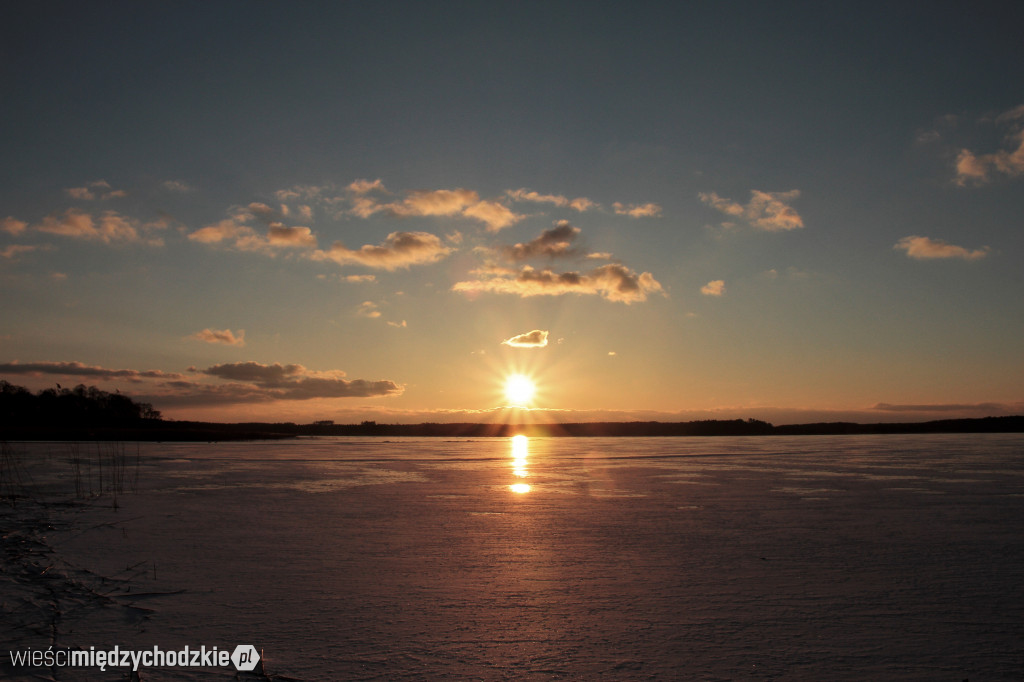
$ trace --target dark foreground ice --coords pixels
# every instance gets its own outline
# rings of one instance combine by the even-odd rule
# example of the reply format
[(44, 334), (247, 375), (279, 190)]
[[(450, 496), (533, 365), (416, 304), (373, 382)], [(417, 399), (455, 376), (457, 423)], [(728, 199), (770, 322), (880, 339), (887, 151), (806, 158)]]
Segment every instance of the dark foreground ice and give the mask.
[[(639, 439), (485, 439), (476, 441), (332, 439), (233, 444), (132, 444), (112, 453), (121, 457), (122, 494), (98, 493), (100, 474), (66, 444), (10, 444), (4, 457), (5, 484), (22, 491), (16, 505), (0, 505), (3, 561), (0, 573), (0, 676), (12, 679), (127, 680), (125, 669), (12, 668), (10, 650), (217, 647), (251, 644), (264, 652), (263, 679), (338, 680), (644, 680), (1019, 680), (1024, 678), (1024, 437), (1017, 435)], [(235, 669), (143, 669), (142, 680), (233, 679)]]

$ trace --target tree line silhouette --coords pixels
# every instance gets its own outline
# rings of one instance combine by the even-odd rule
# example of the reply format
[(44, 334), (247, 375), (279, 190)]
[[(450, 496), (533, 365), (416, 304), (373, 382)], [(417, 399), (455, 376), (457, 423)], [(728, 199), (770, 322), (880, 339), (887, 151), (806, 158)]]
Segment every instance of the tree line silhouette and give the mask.
[(69, 389), (59, 385), (33, 393), (26, 388), (12, 384), (5, 380), (0, 380), (0, 425), (23, 427), (110, 427), (133, 426), (145, 421), (160, 420), (162, 415), (148, 403), (135, 401), (119, 392), (111, 393), (91, 386), (79, 385)]

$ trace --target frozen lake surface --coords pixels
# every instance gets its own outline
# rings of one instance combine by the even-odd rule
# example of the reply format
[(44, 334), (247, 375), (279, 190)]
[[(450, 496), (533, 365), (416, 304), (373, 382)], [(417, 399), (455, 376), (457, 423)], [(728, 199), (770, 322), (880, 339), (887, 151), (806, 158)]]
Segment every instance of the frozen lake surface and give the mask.
[[(268, 679), (329, 680), (763, 679), (808, 680), (1020, 680), (1024, 674), (1024, 435), (957, 435), (713, 438), (563, 438), (474, 440), (333, 438), (221, 444), (129, 444), (118, 452), (123, 485), (136, 491), (96, 497), (101, 473), (87, 463), (95, 445), (11, 444), (4, 455), (6, 476), (38, 500), (0, 505), (4, 557), (0, 578), (2, 675), (16, 679), (127, 680), (124, 670), (11, 669), (7, 650), (45, 647), (147, 649), (251, 644), (262, 650)], [(233, 669), (144, 669), (142, 680), (233, 679)]]

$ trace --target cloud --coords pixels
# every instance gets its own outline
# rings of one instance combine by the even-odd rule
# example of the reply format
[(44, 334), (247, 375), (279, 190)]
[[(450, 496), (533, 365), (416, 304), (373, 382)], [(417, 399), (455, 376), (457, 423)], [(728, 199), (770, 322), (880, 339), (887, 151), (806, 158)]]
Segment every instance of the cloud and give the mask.
[(541, 235), (527, 243), (518, 243), (513, 246), (502, 247), (501, 251), (510, 261), (521, 261), (540, 256), (544, 256), (552, 258), (575, 255), (572, 243), (580, 233), (580, 229), (571, 225), (566, 221), (559, 221), (555, 227), (544, 231)]
[(289, 189), (279, 190), (275, 192), (275, 197), (281, 201), (286, 201), (296, 199), (300, 199), (311, 200), (321, 198), (323, 193), (327, 188), (309, 185), (298, 185)]
[(697, 194), (702, 202), (731, 217), (742, 218), (754, 228), (765, 231), (786, 231), (805, 227), (802, 218), (788, 203), (800, 196), (799, 189), (786, 192), (767, 192), (752, 189), (751, 200), (745, 205), (720, 197), (715, 192)]
[(272, 246), (288, 247), (313, 248), (317, 247), (317, 241), (310, 228), (301, 226), (289, 227), (279, 223), (273, 223), (268, 230), (267, 238), (268, 244)]
[(18, 220), (10, 216), (9, 216), (0, 221), (0, 230), (14, 236), (17, 236), (23, 233), (27, 229), (28, 225), (26, 222)]
[(719, 297), (724, 295), (725, 291), (725, 282), (722, 280), (714, 280), (709, 282), (700, 289), (701, 293), (705, 295)]
[(351, 199), (350, 213), (364, 219), (383, 212), (395, 217), (458, 217), (472, 219), (483, 223), (488, 231), (496, 232), (527, 217), (516, 213), (498, 201), (482, 200), (477, 192), (464, 188), (432, 190), (419, 190), (411, 192), (401, 201), (381, 203), (369, 193), (386, 190), (379, 179), (374, 181), (358, 180), (349, 185), (348, 190), (356, 196)]
[(646, 300), (649, 294), (663, 292), (662, 286), (647, 272), (638, 275), (622, 265), (608, 264), (582, 274), (576, 272), (556, 273), (550, 270), (538, 270), (526, 265), (516, 274), (504, 274), (499, 271), (493, 271), (494, 276), (487, 277), (487, 273), (478, 271), (484, 278), (456, 283), (451, 290), (470, 295), (486, 292), (512, 294), (527, 297), (543, 295), (555, 296), (569, 294), (599, 295), (607, 300), (629, 304)]
[(364, 274), (360, 275), (349, 275), (344, 277), (344, 280), (351, 283), (357, 283), (372, 282), (376, 281), (376, 276), (371, 274)]
[(247, 207), (248, 211), (257, 218), (268, 224), (277, 221), (281, 216), (280, 212), (276, 209), (262, 202), (252, 202)]
[(641, 204), (632, 204), (626, 205), (615, 201), (613, 208), (616, 214), (625, 215), (636, 218), (645, 217), (655, 217), (660, 216), (662, 209), (659, 205), (653, 203)]
[(215, 330), (207, 328), (192, 335), (190, 338), (213, 344), (221, 344), (241, 347), (245, 345), (244, 337), (245, 331), (240, 329), (237, 334), (228, 329), (222, 330)]
[(1014, 177), (1024, 174), (1024, 129), (1018, 129), (1024, 119), (1024, 104), (995, 117), (995, 124), (1009, 126), (1011, 130), (1006, 137), (1007, 147), (993, 152), (980, 154), (964, 148), (960, 150), (955, 163), (955, 183), (960, 186), (972, 185), (977, 186), (990, 182), (995, 174)]
[(386, 210), (385, 205), (378, 203), (372, 198), (359, 196), (352, 201), (352, 207), (349, 213), (361, 218), (366, 219), (377, 213)]
[(458, 215), (468, 207), (480, 201), (479, 196), (475, 191), (463, 189), (453, 190), (424, 190), (411, 192), (402, 202), (389, 204), (385, 207), (392, 213), (399, 216), (447, 216)]
[(194, 231), (187, 236), (191, 240), (206, 244), (217, 244), (225, 241), (238, 240), (257, 236), (254, 230), (239, 221), (244, 220), (244, 216), (239, 216), (222, 220)]
[(970, 184), (979, 185), (989, 182), (993, 174), (998, 174), (1015, 177), (1024, 173), (1024, 129), (1010, 137), (1011, 144), (1016, 144), (1015, 148), (1009, 150), (1005, 149), (986, 154), (976, 154), (967, 149), (962, 149), (958, 155), (956, 162), (956, 184), (963, 186)]
[(95, 366), (89, 366), (79, 362), (43, 362), (21, 363), (16, 362), (0, 363), (0, 375), (54, 375), (87, 378), (94, 380), (126, 379), (135, 382), (145, 379), (181, 379), (184, 375), (156, 370), (143, 371), (123, 369), (111, 369)]
[(910, 236), (902, 238), (893, 248), (905, 251), (908, 257), (920, 260), (958, 258), (970, 261), (978, 260), (988, 255), (990, 249), (986, 246), (973, 250), (969, 250), (963, 247), (949, 244), (941, 240), (935, 240), (921, 236)]
[(230, 381), (252, 384), (260, 390), (259, 394), (253, 395), (250, 387), (242, 393), (247, 399), (288, 400), (303, 400), (319, 398), (367, 397), (402, 394), (403, 388), (388, 380), (373, 381), (344, 379), (345, 373), (339, 370), (324, 372), (315, 372), (297, 364), (282, 365), (278, 363), (267, 365), (254, 362), (242, 362), (216, 365), (203, 370), (197, 370), (202, 374)]
[(1, 249), (0, 250), (0, 257), (10, 260), (15, 260), (23, 254), (30, 253), (41, 247), (33, 245), (10, 245)]
[(184, 181), (176, 180), (169, 180), (162, 183), (162, 187), (166, 190), (179, 193), (187, 193), (195, 190), (194, 188)]
[(776, 269), (772, 268), (762, 273), (762, 276), (768, 279), (775, 280), (784, 277), (787, 279), (797, 281), (807, 279), (812, 276), (809, 272), (804, 271), (794, 266), (789, 266), (785, 271), (781, 273)]
[(587, 198), (580, 197), (574, 199), (569, 202), (569, 206), (575, 210), (581, 212), (600, 208), (600, 204), (594, 202)]
[(64, 191), (74, 199), (90, 201), (94, 200), (98, 197), (102, 199), (121, 198), (127, 196), (127, 192), (123, 190), (112, 190), (110, 184), (104, 180), (100, 180), (87, 183), (84, 187), (68, 188)]
[[(33, 228), (38, 231), (73, 238), (102, 242), (107, 244), (122, 243), (137, 243), (145, 241), (150, 245), (159, 246), (163, 244), (162, 240), (157, 238), (144, 240), (137, 220), (120, 215), (113, 211), (105, 211), (98, 218), (94, 218), (91, 214), (77, 209), (68, 209), (64, 214), (48, 216)], [(159, 223), (154, 223), (144, 228), (161, 227)]]
[(915, 137), (915, 141), (919, 144), (930, 144), (941, 141), (955, 129), (959, 122), (959, 117), (954, 114), (945, 114), (936, 118), (932, 128), (919, 130)]
[[(243, 251), (258, 252), (271, 256), (276, 255), (278, 249), (299, 248), (315, 249), (318, 241), (310, 228), (301, 226), (287, 226), (273, 219), (280, 215), (278, 211), (262, 203), (255, 202), (244, 208), (236, 208), (232, 216), (218, 222), (199, 229), (188, 235), (189, 240), (209, 245), (226, 244)], [(247, 223), (257, 218), (268, 221), (268, 228), (265, 236), (259, 233)]]
[(392, 271), (399, 268), (407, 268), (413, 265), (434, 263), (451, 253), (452, 249), (444, 246), (438, 236), (424, 232), (392, 232), (380, 246), (365, 245), (356, 250), (347, 249), (341, 242), (337, 242), (327, 251), (317, 251), (310, 257), (316, 260), (331, 260), (340, 265), (355, 264)]
[(278, 386), (302, 374), (306, 370), (303, 366), (296, 364), (281, 365), (279, 362), (272, 365), (266, 365), (251, 361), (246, 362), (231, 363), (216, 365), (204, 370), (196, 370), (200, 373), (228, 380), (256, 383), (267, 386)]
[(564, 196), (558, 195), (541, 194), (537, 192), (523, 188), (516, 190), (507, 190), (506, 195), (514, 201), (538, 203), (549, 203), (559, 207), (568, 207), (580, 212), (589, 210), (599, 208), (598, 204), (587, 198), (583, 197), (579, 197), (571, 200)]
[(404, 320), (400, 321), (402, 322), (387, 321), (387, 325), (398, 328), (406, 328), (408, 323)]
[(80, 187), (78, 188), (67, 188), (65, 191), (68, 195), (75, 199), (84, 200), (91, 200), (95, 199), (95, 195), (92, 191), (85, 187)]
[(533, 330), (526, 333), (517, 335), (503, 341), (501, 345), (506, 345), (517, 348), (542, 348), (548, 346), (548, 336), (549, 332), (545, 330)]
[(378, 309), (377, 304), (371, 301), (364, 301), (360, 306), (356, 313), (358, 316), (370, 318), (379, 318), (382, 314)]
[(486, 225), (487, 230), (491, 232), (497, 232), (522, 220), (525, 216), (515, 213), (502, 204), (491, 201), (481, 201), (469, 206), (463, 211), (463, 215), (478, 220)]
[(357, 180), (348, 185), (347, 189), (352, 192), (360, 195), (368, 193), (372, 191), (386, 191), (382, 181), (379, 178), (373, 181), (369, 181), (364, 179)]

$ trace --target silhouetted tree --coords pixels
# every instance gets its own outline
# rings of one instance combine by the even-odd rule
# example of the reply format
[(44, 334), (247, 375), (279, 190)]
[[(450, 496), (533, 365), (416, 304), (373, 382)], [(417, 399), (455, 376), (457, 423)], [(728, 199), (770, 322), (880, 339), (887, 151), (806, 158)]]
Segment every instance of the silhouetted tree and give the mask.
[(81, 384), (71, 389), (60, 387), (44, 389), (34, 395), (27, 389), (0, 379), (0, 424), (14, 426), (112, 426), (132, 424), (147, 419), (161, 419), (161, 414), (148, 403), (138, 403), (119, 393), (111, 393)]

